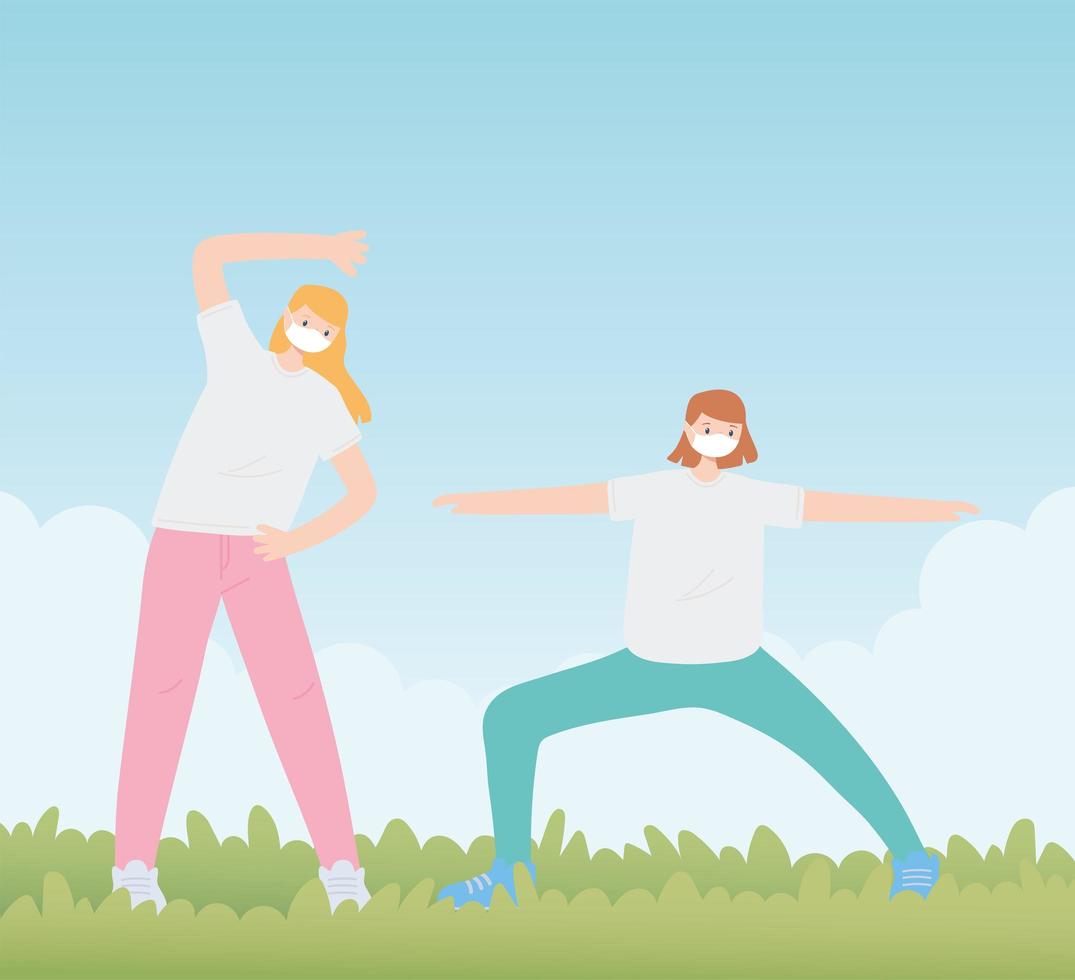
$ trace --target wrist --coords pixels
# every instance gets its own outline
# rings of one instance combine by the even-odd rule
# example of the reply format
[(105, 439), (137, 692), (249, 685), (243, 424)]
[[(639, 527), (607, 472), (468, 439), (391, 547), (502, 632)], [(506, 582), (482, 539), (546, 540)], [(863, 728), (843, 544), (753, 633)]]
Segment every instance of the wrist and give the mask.
[(287, 550), (288, 554), (293, 554), (306, 548), (310, 543), (300, 527), (286, 532)]

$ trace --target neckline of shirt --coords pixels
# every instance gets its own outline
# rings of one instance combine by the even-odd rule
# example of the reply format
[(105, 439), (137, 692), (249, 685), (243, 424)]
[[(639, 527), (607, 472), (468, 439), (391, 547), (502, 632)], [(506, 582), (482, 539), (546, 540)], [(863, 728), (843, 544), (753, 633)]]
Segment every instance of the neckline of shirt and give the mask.
[(281, 366), (275, 352), (270, 350), (268, 353), (277, 371), (282, 375), (286, 377), (297, 377), (307, 372), (310, 369), (304, 365), (299, 371), (287, 371)]
[(723, 471), (718, 471), (718, 474), (716, 478), (710, 481), (702, 481), (696, 477), (692, 468), (687, 468), (686, 472), (692, 482), (701, 487), (711, 487), (717, 485), (723, 479)]

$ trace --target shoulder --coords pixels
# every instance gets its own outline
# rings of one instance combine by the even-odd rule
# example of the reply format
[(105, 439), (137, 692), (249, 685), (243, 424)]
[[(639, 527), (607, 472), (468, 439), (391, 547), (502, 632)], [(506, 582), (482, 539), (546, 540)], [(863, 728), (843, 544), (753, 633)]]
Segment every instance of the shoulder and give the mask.
[(608, 481), (609, 513), (613, 520), (630, 519), (665, 508), (674, 502), (687, 486), (687, 474), (681, 469), (665, 469), (639, 474), (616, 477)]
[(350, 414), (340, 390), (330, 381), (312, 369), (308, 369), (303, 377), (310, 401), (321, 410), (334, 416), (342, 412), (350, 418)]
[(805, 489), (800, 484), (777, 482), (750, 478), (740, 477), (740, 490), (735, 495), (738, 503), (744, 511), (753, 515), (764, 524), (782, 527), (798, 527), (802, 525), (805, 496)]
[(311, 398), (325, 404), (331, 404), (336, 400), (343, 400), (335, 385), (311, 368), (307, 368), (301, 379), (306, 390)]
[(257, 356), (264, 350), (251, 329), (237, 300), (233, 299), (202, 309), (196, 316), (197, 328), (204, 347), (211, 375), (215, 377), (229, 376), (231, 372), (240, 369), (247, 370), (253, 364), (260, 363)]
[(608, 511), (614, 515), (639, 514), (642, 508), (666, 503), (687, 486), (687, 474), (682, 470), (657, 470), (650, 473), (636, 473), (629, 476), (617, 476), (608, 481)]
[(313, 390), (326, 397), (332, 394), (339, 394), (338, 390), (331, 382), (316, 371), (311, 368), (307, 368), (304, 379), (308, 387)]
[(659, 470), (636, 474), (614, 477), (608, 482), (625, 484), (629, 483), (641, 486), (647, 486), (655, 488), (670, 488), (683, 482), (687, 475), (682, 468), (666, 468)]
[(197, 315), (198, 324), (212, 323), (245, 322), (245, 317), (238, 300), (233, 298), (226, 301), (200, 310)]
[(777, 490), (797, 488), (797, 484), (766, 480), (735, 473), (726, 473), (723, 478), (728, 480), (730, 486), (747, 495), (758, 495)]

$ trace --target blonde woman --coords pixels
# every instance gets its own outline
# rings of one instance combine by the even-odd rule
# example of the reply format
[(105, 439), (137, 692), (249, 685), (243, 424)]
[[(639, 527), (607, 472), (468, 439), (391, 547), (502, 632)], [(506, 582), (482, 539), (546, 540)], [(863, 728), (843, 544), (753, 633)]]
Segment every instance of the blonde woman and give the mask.
[[(207, 380), (171, 462), (153, 517), (154, 530), (146, 562), (118, 790), (113, 886), (129, 890), (133, 906), (151, 899), (159, 910), (166, 902), (157, 881), (156, 852), (213, 620), (223, 601), (267, 725), (316, 849), (332, 909), (348, 898), (362, 905), (368, 896), (358, 858), (340, 760), (317, 668), (287, 567), (286, 556), (323, 542), (363, 517), (375, 499), (375, 483), (359, 448), (359, 422), (371, 418), (367, 401), (345, 368), (347, 303), (339, 293), (323, 285), (305, 285), (296, 290), (276, 323), (267, 350), (260, 346), (224, 279), (225, 263), (264, 259), (326, 259), (352, 277), (367, 258), (363, 231), (330, 236), (299, 234), (242, 234), (207, 238), (194, 250), (193, 279), (199, 310), (197, 324), (206, 355)], [(331, 461), (346, 487), (345, 495), (325, 512), (301, 526), (290, 528), (318, 458)]]

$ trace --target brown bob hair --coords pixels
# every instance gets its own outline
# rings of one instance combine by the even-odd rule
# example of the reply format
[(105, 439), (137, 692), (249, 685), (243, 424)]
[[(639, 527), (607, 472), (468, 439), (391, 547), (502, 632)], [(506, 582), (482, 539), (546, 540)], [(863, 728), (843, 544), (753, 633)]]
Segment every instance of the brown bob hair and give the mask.
[[(742, 425), (740, 439), (736, 447), (729, 455), (714, 459), (719, 469), (729, 468), (756, 461), (758, 453), (746, 423), (745, 406), (739, 396), (728, 390), (715, 389), (697, 393), (689, 400), (685, 414), (685, 421), (693, 425), (703, 413), (711, 418)], [(677, 446), (667, 458), (686, 467), (695, 467), (701, 460), (701, 455), (692, 448), (685, 432), (682, 432)]]

